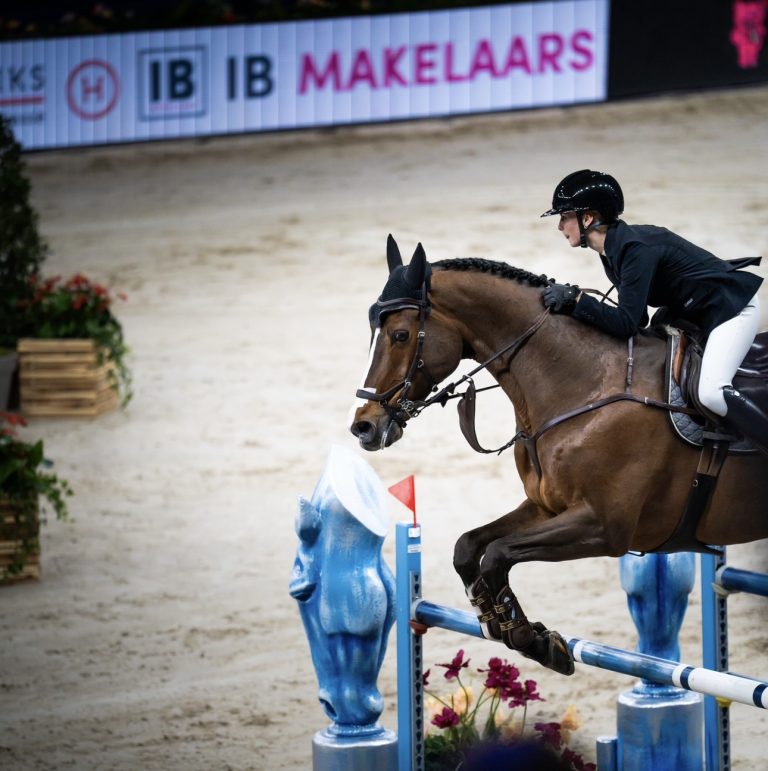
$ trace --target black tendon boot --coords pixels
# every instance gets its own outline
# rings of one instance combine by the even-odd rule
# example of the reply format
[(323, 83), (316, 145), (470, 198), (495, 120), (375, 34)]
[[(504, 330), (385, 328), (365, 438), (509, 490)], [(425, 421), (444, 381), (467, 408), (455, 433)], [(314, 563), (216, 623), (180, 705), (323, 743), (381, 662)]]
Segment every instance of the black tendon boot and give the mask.
[(726, 417), (726, 421), (731, 424), (751, 442), (755, 448), (761, 451), (764, 455), (768, 456), (768, 416), (742, 393), (732, 387), (725, 387), (723, 391), (728, 410)]

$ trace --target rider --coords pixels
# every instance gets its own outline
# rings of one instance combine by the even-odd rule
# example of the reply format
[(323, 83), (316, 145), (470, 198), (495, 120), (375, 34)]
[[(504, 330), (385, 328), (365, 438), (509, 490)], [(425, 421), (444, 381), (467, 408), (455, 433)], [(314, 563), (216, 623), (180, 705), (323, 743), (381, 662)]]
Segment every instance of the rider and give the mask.
[(666, 320), (689, 322), (700, 329), (707, 339), (702, 361), (698, 394), (700, 403), (709, 411), (725, 418), (768, 456), (768, 416), (732, 386), (732, 379), (750, 347), (757, 332), (760, 319), (757, 291), (763, 278), (739, 269), (759, 262), (759, 258), (727, 262), (662, 227), (647, 225), (630, 225), (619, 218), (624, 208), (623, 192), (615, 178), (608, 174), (590, 170), (581, 170), (568, 175), (555, 188), (551, 209), (540, 216), (559, 215), (559, 229), (572, 247), (589, 247), (598, 253), (607, 276), (618, 289), (618, 305), (614, 307), (601, 303), (574, 286), (553, 283), (543, 292), (543, 302), (553, 313), (565, 313), (617, 337), (628, 338), (648, 323), (647, 306), (660, 307)]

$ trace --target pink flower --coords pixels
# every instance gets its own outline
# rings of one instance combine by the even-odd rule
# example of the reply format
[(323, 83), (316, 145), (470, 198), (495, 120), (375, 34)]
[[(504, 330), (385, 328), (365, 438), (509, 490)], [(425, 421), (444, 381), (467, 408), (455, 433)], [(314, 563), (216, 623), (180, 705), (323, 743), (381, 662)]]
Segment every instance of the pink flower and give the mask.
[(488, 673), (484, 684), (486, 688), (495, 689), (499, 690), (502, 699), (506, 699), (505, 693), (511, 690), (517, 682), (520, 673), (517, 667), (497, 657), (492, 657), (488, 663), (489, 668), (487, 670), (479, 669), (478, 671)]
[(565, 748), (562, 753), (561, 758), (575, 771), (596, 771), (596, 765), (590, 762), (585, 762), (582, 756), (569, 748)]
[(470, 659), (465, 662), (463, 660), (464, 652), (461, 648), (450, 663), (437, 664), (437, 666), (446, 668), (445, 679), (450, 680), (458, 676), (462, 668), (468, 667)]
[(537, 723), (533, 726), (542, 736), (545, 741), (556, 749), (560, 749), (562, 745), (561, 726), (558, 722), (551, 722), (549, 723)]
[(440, 729), (449, 728), (458, 725), (460, 721), (459, 715), (452, 709), (447, 706), (443, 708), (442, 712), (436, 715), (433, 718), (431, 722)]

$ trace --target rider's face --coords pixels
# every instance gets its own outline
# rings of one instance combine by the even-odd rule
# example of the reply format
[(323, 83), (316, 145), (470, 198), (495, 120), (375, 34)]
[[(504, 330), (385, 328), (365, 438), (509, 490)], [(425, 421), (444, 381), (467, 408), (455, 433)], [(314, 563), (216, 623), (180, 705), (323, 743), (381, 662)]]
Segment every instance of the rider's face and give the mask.
[(576, 213), (574, 212), (566, 212), (560, 216), (558, 227), (571, 246), (575, 247), (580, 245), (580, 233)]

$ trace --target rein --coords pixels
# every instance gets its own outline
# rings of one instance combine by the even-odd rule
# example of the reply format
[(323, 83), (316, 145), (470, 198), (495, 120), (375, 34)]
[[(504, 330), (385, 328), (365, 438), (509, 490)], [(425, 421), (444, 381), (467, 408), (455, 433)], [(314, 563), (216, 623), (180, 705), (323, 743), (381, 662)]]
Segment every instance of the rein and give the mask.
[[(477, 392), (471, 377), (489, 366), (492, 362), (508, 353), (513, 357), (543, 324), (550, 313), (549, 309), (545, 309), (524, 333), (459, 379), (450, 383), (425, 400), (409, 400), (407, 396), (417, 371), (425, 366), (422, 355), (425, 338), (425, 323), (430, 304), (427, 298), (426, 285), (422, 285), (421, 296), (419, 301), (408, 298), (399, 298), (385, 302), (377, 302), (380, 306), (394, 310), (414, 308), (419, 310), (419, 326), (416, 349), (407, 373), (404, 379), (381, 394), (365, 389), (357, 389), (356, 397), (379, 403), (397, 424), (404, 428), (406, 421), (417, 416), (427, 407), (439, 402), (444, 408), (448, 400), (465, 396), (454, 392), (456, 388), (469, 380), (473, 393)], [(402, 392), (394, 407), (390, 404), (390, 400), (400, 389)], [(480, 390), (487, 390), (499, 387), (497, 384)]]
[[(452, 398), (463, 398), (466, 392), (460, 394), (454, 393), (456, 388), (468, 380), (473, 393), (478, 392), (474, 385), (472, 377), (489, 366), (492, 362), (510, 352), (510, 360), (515, 356), (542, 325), (550, 313), (549, 309), (545, 309), (529, 328), (513, 341), (457, 380), (444, 387), (427, 400), (409, 401), (401, 408), (411, 417), (415, 417), (425, 408), (435, 403), (440, 403), (442, 407)], [(481, 391), (501, 387), (496, 384), (479, 390)]]
[[(485, 454), (499, 454), (519, 441), (523, 442), (540, 478), (542, 474), (536, 446), (539, 438), (549, 430), (574, 418), (617, 402), (629, 401), (666, 411), (699, 414), (695, 409), (675, 405), (648, 397), (639, 396), (631, 392), (634, 362), (634, 338), (628, 338), (627, 372), (624, 390), (561, 414), (546, 421), (531, 435), (524, 431), (519, 431), (501, 447), (491, 450), (482, 447), (477, 438), (475, 426), (476, 394), (482, 391), (498, 388), (499, 384), (477, 389), (472, 378), (502, 356), (509, 354), (511, 360), (540, 328), (550, 314), (549, 308), (545, 309), (525, 332), (460, 378), (439, 390), (433, 385), (434, 395), (424, 400), (411, 400), (407, 397), (417, 371), (424, 367), (423, 355), (426, 316), (431, 307), (426, 282), (422, 285), (419, 300), (409, 297), (377, 302), (382, 309), (397, 310), (411, 308), (419, 310), (419, 327), (415, 352), (404, 379), (381, 394), (363, 388), (356, 391), (357, 397), (381, 404), (391, 419), (404, 429), (407, 420), (418, 416), (425, 408), (437, 403), (444, 407), (450, 399), (461, 398), (457, 408), (462, 432), (470, 446), (477, 452)], [(604, 300), (609, 299), (607, 295), (597, 290), (583, 289), (583, 291), (602, 295)], [(469, 381), (467, 389), (461, 393), (455, 393), (456, 388)], [(394, 406), (389, 403), (397, 391), (402, 391)]]

